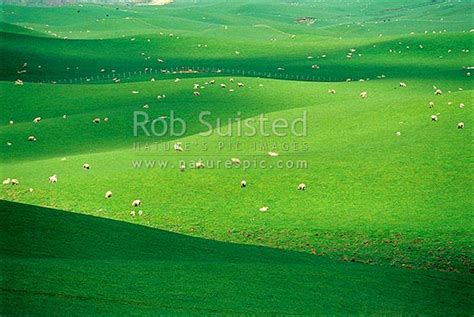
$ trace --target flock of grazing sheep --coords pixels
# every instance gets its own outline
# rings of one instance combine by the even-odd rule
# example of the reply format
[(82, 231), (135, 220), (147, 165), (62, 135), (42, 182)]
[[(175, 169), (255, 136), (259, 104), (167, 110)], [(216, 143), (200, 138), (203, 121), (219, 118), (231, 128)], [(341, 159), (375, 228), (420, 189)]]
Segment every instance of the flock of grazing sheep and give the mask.
[[(12, 179), (8, 178), (3, 181), (3, 185), (11, 185), (16, 186), (20, 184), (18, 179)], [(200, 89), (206, 88), (198, 83), (193, 85), (194, 96), (200, 97)], [(176, 152), (183, 152), (184, 150), (181, 142), (176, 142), (173, 147)], [(203, 161), (199, 160), (194, 165), (194, 169), (202, 169), (206, 167)], [(140, 216), (144, 215), (142, 210), (130, 210), (130, 216), (135, 217), (136, 215)], [(54, 184), (58, 182), (58, 177), (56, 174), (48, 177), (48, 182)], [(141, 200), (137, 199), (131, 203), (133, 208), (138, 208), (142, 206)], [(237, 166), (241, 164), (240, 158), (231, 158), (231, 163)], [(297, 186), (297, 191), (306, 191), (306, 184), (302, 183)], [(112, 199), (112, 191), (108, 190), (104, 195), (105, 199)], [(86, 172), (91, 169), (91, 165), (87, 163), (83, 163), (83, 168)], [(240, 183), (240, 188), (245, 189), (247, 186), (247, 181), (243, 179)], [(32, 122), (35, 124), (41, 123), (42, 117), (35, 117)], [(101, 118), (96, 117), (92, 121), (93, 124), (101, 124)], [(258, 211), (265, 212), (269, 211), (269, 206), (262, 206)], [(179, 167), (180, 171), (184, 172), (186, 169), (185, 163), (181, 163)], [(280, 155), (276, 152), (268, 152), (269, 157), (276, 157)], [(215, 85), (217, 80), (210, 80), (204, 84), (207, 85)], [(35, 142), (38, 140), (32, 135), (28, 137), (28, 141)], [(237, 87), (241, 88), (246, 87), (244, 83), (238, 81)], [(226, 89), (228, 87), (224, 82), (220, 84), (221, 89)], [(24, 85), (21, 80), (15, 81), (15, 85)], [(167, 97), (164, 95), (159, 95), (157, 99), (161, 99)], [(140, 92), (133, 89), (132, 94), (137, 94)], [(108, 116), (102, 120), (105, 122), (109, 121)], [(232, 77), (229, 82), (234, 83), (234, 79)], [(67, 119), (67, 116), (63, 114), (63, 119)], [(9, 124), (13, 125), (14, 121), (10, 121)], [(180, 80), (176, 78), (175, 82), (179, 82)], [(148, 105), (143, 105), (146, 110)], [(8, 145), (12, 145), (11, 142), (7, 142)], [(32, 187), (28, 191), (33, 192)], [(233, 92), (232, 88), (228, 91)], [(66, 160), (66, 158), (62, 158), (61, 160)]]
[[(193, 95), (200, 98), (202, 89), (209, 85), (215, 85), (217, 80), (211, 80), (206, 82), (202, 85), (197, 83), (193, 84)], [(356, 55), (357, 49), (352, 47), (346, 54), (347, 59), (351, 60), (354, 56), (363, 56), (359, 53)], [(12, 179), (8, 178), (3, 181), (3, 185), (19, 185), (18, 179)], [(48, 178), (49, 183), (53, 184), (58, 182), (58, 175), (53, 175)], [(174, 146), (175, 152), (182, 152), (183, 150), (181, 143), (177, 142)], [(142, 202), (137, 199), (132, 202), (132, 207), (137, 208), (141, 206)], [(369, 95), (367, 91), (362, 91), (359, 95), (361, 99), (368, 99)], [(205, 167), (204, 162), (198, 161), (195, 165), (195, 169), (201, 169)], [(131, 217), (136, 215), (140, 216), (144, 213), (142, 210), (137, 211), (133, 210), (130, 213)], [(443, 93), (441, 89), (433, 87), (435, 96), (441, 96)], [(18, 72), (20, 74), (25, 73), (28, 66), (25, 62)], [(431, 115), (431, 121), (436, 122), (439, 118), (439, 113)], [(303, 183), (297, 186), (297, 190), (304, 191), (307, 186)], [(19, 78), (13, 83), (18, 86), (23, 86), (24, 82)], [(26, 139), (31, 142), (36, 142), (37, 138), (32, 134)], [(237, 158), (231, 158), (232, 164), (239, 165), (241, 161)], [(243, 179), (239, 184), (242, 189), (247, 187), (247, 182)], [(465, 125), (462, 121), (457, 124), (457, 129), (464, 129)], [(43, 118), (37, 117), (33, 119), (33, 123), (39, 124)], [(101, 118), (95, 118), (91, 121), (95, 124), (101, 124)], [(108, 190), (105, 194), (106, 199), (112, 198), (112, 192)], [(178, 168), (184, 173), (186, 167), (183, 162)], [(111, 79), (115, 83), (120, 83), (120, 78), (115, 76)], [(86, 163), (82, 166), (84, 170), (90, 170), (91, 166)], [(259, 209), (262, 212), (267, 212), (270, 207), (264, 206)], [(316, 71), (321, 67), (316, 64), (312, 64), (311, 68)], [(241, 88), (245, 87), (244, 82), (238, 82), (236, 87)], [(400, 81), (399, 88), (407, 88), (407, 84)], [(220, 83), (219, 87), (223, 89), (227, 89), (227, 83)], [(268, 152), (268, 156), (275, 157), (279, 154), (275, 152)], [(329, 89), (327, 93), (336, 94), (336, 89)], [(429, 101), (429, 108), (434, 108), (434, 101)], [(466, 68), (467, 71), (466, 76), (471, 76), (470, 68)], [(147, 60), (151, 58), (143, 52), (141, 53)], [(164, 60), (158, 57), (157, 62), (163, 64)], [(156, 97), (162, 99), (167, 96), (163, 94)], [(139, 94), (139, 91), (133, 89), (132, 94)], [(198, 47), (207, 47), (207, 44), (199, 44)], [(144, 110), (149, 108), (148, 103), (143, 106)], [(102, 120), (107, 123), (110, 119), (107, 117)], [(395, 136), (401, 136), (401, 132), (397, 131)], [(235, 55), (240, 55), (241, 51), (235, 51)], [(229, 88), (229, 92), (235, 92), (234, 88)], [(169, 35), (170, 39), (175, 36), (171, 32)], [(99, 73), (104, 73), (105, 69), (101, 68)], [(176, 78), (175, 83), (181, 82), (179, 78)], [(327, 58), (325, 54), (317, 58)], [(307, 59), (312, 60), (314, 56), (308, 56)], [(234, 83), (234, 79), (230, 77), (230, 83)], [(380, 75), (379, 79), (385, 78), (385, 75)], [(291, 35), (291, 39), (295, 39), (296, 35)], [(279, 67), (278, 70), (283, 71), (284, 67)], [(9, 140), (6, 145), (13, 145)], [(423, 45), (420, 44), (418, 48), (423, 49)], [(470, 50), (464, 49), (463, 52), (466, 53)], [(464, 104), (460, 104), (460, 108), (464, 108)], [(397, 53), (391, 49), (390, 53)], [(131, 38), (131, 41), (135, 41), (135, 38)], [(156, 81), (153, 77), (150, 81)], [(64, 114), (63, 119), (68, 118)], [(161, 31), (159, 35), (164, 35)], [(352, 79), (347, 79), (348, 83)], [(14, 124), (11, 120), (9, 123)], [(427, 30), (424, 34), (428, 34)], [(146, 42), (150, 42), (149, 38)], [(30, 188), (30, 192), (34, 190)], [(364, 79), (359, 80), (364, 82)]]
[[(197, 83), (193, 84), (193, 95), (197, 97), (201, 96), (201, 89), (204, 89), (208, 85), (215, 85), (217, 80), (211, 80), (206, 82), (202, 85)], [(3, 181), (3, 185), (11, 185), (16, 186), (20, 184), (18, 179), (7, 178)], [(184, 151), (181, 142), (177, 142), (173, 145), (176, 152), (180, 152)], [(141, 207), (142, 203), (138, 198), (131, 203), (132, 207), (137, 208)], [(142, 210), (136, 211), (132, 209), (130, 215), (131, 217), (144, 215)], [(195, 163), (194, 168), (199, 169), (205, 168), (205, 164), (200, 160)], [(53, 184), (58, 182), (58, 178), (57, 175), (53, 175), (48, 178), (49, 183)], [(433, 87), (435, 96), (440, 96), (443, 94), (442, 90), (433, 85)], [(363, 99), (367, 99), (369, 96), (367, 91), (362, 91), (359, 96)], [(306, 185), (302, 183), (297, 186), (297, 190), (302, 191), (306, 191)], [(435, 122), (438, 121), (439, 113), (431, 115), (431, 121)], [(42, 117), (36, 117), (31, 121), (35, 124), (39, 124), (42, 120)], [(240, 159), (236, 158), (232, 158), (231, 161), (234, 165), (240, 165)], [(243, 179), (240, 183), (240, 187), (243, 189), (247, 187), (247, 181)], [(37, 138), (33, 135), (31, 135), (26, 139), (31, 142), (36, 142)], [(84, 162), (83, 169), (87, 171), (91, 169), (90, 164)], [(112, 192), (108, 190), (105, 194), (105, 198), (108, 199), (112, 198)], [(270, 208), (267, 206), (263, 206), (258, 210), (262, 212), (267, 212)], [(101, 118), (95, 118), (91, 121), (95, 124), (101, 124)], [(276, 157), (280, 154), (276, 152), (268, 152), (269, 157)], [(463, 122), (459, 122), (456, 127), (463, 130), (465, 126)], [(181, 163), (179, 167), (180, 171), (184, 172), (186, 168), (185, 164)], [(23, 86), (23, 82), (19, 79), (15, 81), (15, 85)], [(407, 84), (400, 81), (399, 88), (407, 88)], [(237, 87), (241, 88), (245, 87), (244, 82), (238, 82)], [(227, 84), (222, 82), (219, 86), (223, 89), (227, 89)], [(327, 93), (336, 94), (336, 89), (329, 89)], [(433, 108), (435, 103), (432, 101), (429, 102), (429, 108)], [(166, 97), (166, 95), (160, 95), (156, 98), (161, 99)], [(107, 123), (110, 119), (106, 117), (102, 120)], [(133, 89), (132, 94), (137, 94), (140, 92)], [(401, 136), (401, 132), (397, 131), (395, 136)], [(229, 78), (230, 83), (234, 83), (234, 78)], [(464, 105), (462, 102), (459, 107), (464, 109)], [(231, 87), (228, 91), (232, 92), (235, 90)], [(63, 114), (63, 119), (67, 119), (67, 116)], [(181, 82), (178, 77), (175, 82)], [(12, 142), (7, 142), (7, 145), (12, 145)], [(9, 125), (15, 124), (10, 120)], [(28, 191), (33, 192), (32, 187)], [(147, 109), (148, 104), (143, 107)], [(448, 104), (452, 104), (450, 101)]]

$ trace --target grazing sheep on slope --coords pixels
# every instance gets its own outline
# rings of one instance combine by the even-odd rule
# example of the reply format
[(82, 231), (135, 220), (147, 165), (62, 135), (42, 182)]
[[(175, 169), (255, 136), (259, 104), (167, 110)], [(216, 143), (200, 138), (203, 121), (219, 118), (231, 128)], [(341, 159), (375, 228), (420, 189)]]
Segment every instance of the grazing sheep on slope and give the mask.
[(238, 165), (241, 163), (240, 159), (236, 158), (232, 158), (231, 161), (233, 164)]
[(464, 124), (465, 123), (461, 122), (459, 124), (458, 122), (457, 128), (460, 129), (464, 129)]
[(51, 183), (57, 183), (58, 180), (57, 175), (52, 175), (54, 176), (50, 176), (48, 179), (50, 184)]
[(112, 191), (107, 191), (105, 194), (105, 198), (108, 199), (112, 197)]
[(298, 185), (297, 189), (301, 191), (304, 191), (306, 189), (306, 185), (303, 183), (302, 183)]
[(204, 162), (200, 161), (199, 161), (195, 163), (195, 168), (197, 169), (201, 169), (205, 168), (205, 166)]
[(141, 206), (141, 201), (139, 200), (134, 200), (132, 203), (132, 207), (137, 207)]

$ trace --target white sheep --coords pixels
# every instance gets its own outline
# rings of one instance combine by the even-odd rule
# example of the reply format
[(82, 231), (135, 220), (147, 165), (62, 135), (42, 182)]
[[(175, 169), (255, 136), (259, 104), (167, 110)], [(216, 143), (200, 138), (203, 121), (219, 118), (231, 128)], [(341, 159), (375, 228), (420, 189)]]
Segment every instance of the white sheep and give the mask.
[(224, 89), (227, 87), (226, 85), (222, 83), (221, 85), (220, 83), (220, 87)]
[(100, 118), (94, 118), (92, 122), (96, 124), (99, 124), (100, 122)]
[(464, 103), (461, 103), (459, 106), (459, 108), (463, 109), (465, 107)]
[(112, 197), (112, 190), (111, 192), (110, 190), (105, 193), (105, 198), (108, 199)]
[(306, 189), (306, 185), (303, 183), (302, 183), (298, 185), (297, 190), (304, 191)]
[(183, 172), (184, 172), (186, 168), (185, 163), (181, 163), (179, 167), (180, 171)]
[(138, 207), (141, 206), (141, 201), (137, 199), (136, 201), (135, 199), (132, 203), (133, 208), (134, 207)]
[(363, 99), (367, 99), (368, 97), (368, 93), (365, 91), (364, 91), (360, 93), (360, 97)]
[(436, 89), (434, 93), (434, 94), (440, 96), (438, 95), (442, 95), (442, 90), (438, 89)]
[(328, 93), (332, 94), (336, 94), (336, 90), (334, 89), (330, 89), (329, 88)]
[(199, 91), (195, 91), (193, 92), (194, 96), (199, 97), (200, 96), (200, 92)]
[(465, 126), (463, 122), (459, 122), (461, 123), (458, 123), (457, 128), (460, 129), (464, 129), (464, 125)]
[(58, 180), (57, 175), (52, 175), (54, 176), (50, 176), (49, 179), (49, 183), (57, 183)]
[(240, 82), (238, 83), (238, 87), (242, 87), (241, 88), (245, 86), (244, 83)]
[(33, 123), (38, 123), (43, 119), (41, 117), (37, 117), (33, 119)]
[(8, 179), (3, 180), (2, 184), (5, 185), (9, 185), (11, 183), (11, 179), (10, 178), (6, 178)]
[(272, 157), (276, 157), (279, 156), (279, 153), (275, 152), (268, 152), (268, 155)]
[(240, 183), (240, 187), (243, 188), (245, 188), (247, 186), (247, 182), (244, 180), (243, 179)]
[(36, 137), (34, 136), (29, 136), (28, 139), (28, 141), (33, 142), (37, 141)]
[(135, 217), (135, 211), (132, 210), (130, 213), (130, 216)]
[(240, 159), (238, 158), (231, 158), (231, 162), (236, 165), (240, 165), (241, 163)]
[(84, 163), (83, 165), (83, 169), (86, 170), (90, 170), (91, 167), (90, 164)]
[(197, 169), (201, 169), (205, 168), (205, 166), (204, 162), (200, 161), (197, 161), (195, 164), (195, 168)]
[(19, 181), (16, 179), (11, 179), (11, 185), (14, 186), (19, 185)]
[(178, 142), (174, 144), (174, 150), (177, 152), (181, 152), (183, 151), (182, 144), (181, 142)]
[(138, 211), (138, 216), (142, 216), (143, 215), (143, 211), (141, 210)]
[(263, 212), (267, 212), (269, 209), (269, 207), (268, 206), (264, 206), (260, 208), (259, 211)]
[(438, 116), (436, 115), (432, 115), (431, 117), (431, 121), (435, 121), (434, 122), (438, 121)]
[(429, 108), (433, 108), (434, 106), (434, 102), (430, 101), (429, 104)]
[(396, 134), (397, 137), (401, 136), (401, 132), (399, 131), (397, 131)]
[(400, 82), (399, 86), (402, 88), (406, 88), (407, 87), (406, 83), (402, 82)]

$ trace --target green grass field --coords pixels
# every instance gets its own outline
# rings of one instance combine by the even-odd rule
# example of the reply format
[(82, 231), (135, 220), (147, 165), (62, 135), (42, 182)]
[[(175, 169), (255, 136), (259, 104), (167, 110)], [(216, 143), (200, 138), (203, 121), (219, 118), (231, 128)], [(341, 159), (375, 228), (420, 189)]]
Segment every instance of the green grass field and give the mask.
[[(4, 57), (0, 67), (1, 117), (0, 128), (0, 177), (18, 179), (19, 186), (1, 185), (2, 315), (126, 314), (269, 315), (313, 314), (430, 315), (473, 315), (473, 263), (472, 76), (472, 3), (468, 1), (324, 1), (179, 1), (160, 7), (96, 5), (87, 4), (52, 7), (1, 6), (1, 46)], [(270, 120), (307, 118), (308, 135), (237, 137), (239, 120), (256, 119), (263, 113)], [(171, 113), (185, 121), (188, 128), (183, 136), (133, 136), (134, 111), (146, 112), (150, 118), (166, 116), (165, 122), (171, 125)], [(226, 168), (214, 164), (233, 158), (267, 165)], [(208, 129), (197, 119), (202, 111), (211, 111), (212, 136), (201, 135)], [(300, 17), (315, 17), (315, 24), (295, 23)], [(174, 152), (172, 144), (182, 141), (186, 151)], [(206, 169), (191, 168), (198, 159), (205, 161)], [(130, 206), (135, 198), (143, 201), (140, 209)], [(201, 85), (199, 98), (193, 95), (193, 85)], [(57, 184), (47, 183), (50, 175), (58, 175)], [(130, 216), (131, 210), (143, 210), (143, 216)], [(306, 183), (306, 191), (296, 190), (299, 183)], [(182, 161), (188, 165), (184, 173), (178, 169)], [(229, 128), (233, 136), (218, 136)], [(279, 157), (269, 157), (268, 151), (279, 152)], [(435, 86), (444, 92), (436, 97)], [(249, 186), (240, 189), (243, 178)], [(113, 198), (103, 198), (110, 189)], [(219, 129), (216, 119), (226, 123)], [(367, 91), (367, 100), (358, 96)], [(180, 72), (191, 68), (200, 72)], [(13, 84), (19, 78), (24, 85)], [(268, 212), (258, 211), (268, 205)]]
[(12, 203), (1, 202), (2, 224), (9, 227), (9, 235), (2, 236), (2, 261), (3, 315), (25, 315), (40, 312), (45, 315), (108, 314), (153, 314), (159, 311), (164, 314), (226, 314), (278, 315), (283, 314), (346, 314), (350, 312), (357, 314), (423, 314), (429, 311), (436, 315), (463, 314), (469, 310), (469, 284), (464, 280), (465, 276), (453, 273), (419, 272), (349, 263), (343, 263), (303, 254), (260, 247), (244, 246), (194, 238), (116, 221)]

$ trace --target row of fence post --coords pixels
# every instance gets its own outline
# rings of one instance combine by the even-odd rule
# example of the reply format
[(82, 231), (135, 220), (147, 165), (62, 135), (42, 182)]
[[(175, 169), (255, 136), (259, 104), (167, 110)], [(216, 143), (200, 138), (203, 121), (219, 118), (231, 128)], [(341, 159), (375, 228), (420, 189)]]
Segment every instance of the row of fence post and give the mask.
[(103, 81), (107, 79), (109, 80), (113, 78), (124, 79), (129, 79), (146, 75), (160, 74), (165, 75), (177, 74), (180, 72), (190, 71), (205, 74), (220, 74), (244, 76), (253, 77), (291, 80), (312, 81), (343, 81), (343, 79), (338, 80), (338, 79), (330, 77), (321, 78), (321, 76), (315, 76), (292, 74), (265, 72), (260, 72), (247, 70), (203, 67), (174, 67), (176, 68), (164, 69), (155, 69), (151, 68), (143, 71), (131, 71), (120, 73), (111, 73), (93, 76), (75, 78), (63, 79), (56, 81), (58, 83), (79, 83), (95, 81)]

